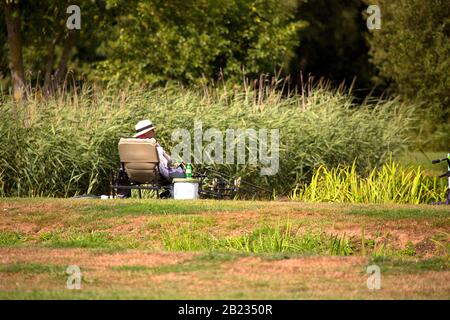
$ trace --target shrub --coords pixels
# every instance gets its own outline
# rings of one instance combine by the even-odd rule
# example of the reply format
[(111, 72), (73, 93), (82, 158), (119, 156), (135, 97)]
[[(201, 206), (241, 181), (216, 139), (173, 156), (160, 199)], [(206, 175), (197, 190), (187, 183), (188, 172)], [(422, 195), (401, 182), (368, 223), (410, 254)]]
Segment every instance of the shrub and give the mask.
[[(443, 0), (432, 0), (428, 1), (416, 0), (379, 0), (377, 1), (366, 1), (367, 4), (380, 4), (382, 22), (381, 29), (372, 31), (369, 41), (371, 46), (370, 51), (373, 62), (378, 68), (381, 76), (388, 80), (392, 85), (392, 89), (407, 99), (421, 100), (423, 104), (424, 115), (428, 122), (424, 122), (424, 117), (421, 117), (421, 131), (425, 131), (427, 135), (435, 131), (448, 133), (448, 123), (450, 119), (450, 75), (448, 71), (450, 63), (450, 2)], [(443, 136), (438, 144), (434, 139), (435, 147), (448, 148), (450, 143)], [(425, 141), (425, 144), (434, 141)]]

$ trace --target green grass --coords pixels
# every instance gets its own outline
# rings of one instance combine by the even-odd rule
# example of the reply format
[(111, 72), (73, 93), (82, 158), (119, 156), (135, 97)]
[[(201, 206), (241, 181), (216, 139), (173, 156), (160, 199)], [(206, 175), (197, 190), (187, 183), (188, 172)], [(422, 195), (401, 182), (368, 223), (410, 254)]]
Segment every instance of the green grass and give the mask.
[(139, 241), (136, 239), (126, 235), (118, 235), (114, 237), (107, 232), (94, 230), (89, 232), (83, 232), (70, 230), (62, 232), (64, 231), (49, 232), (40, 234), (38, 243), (46, 247), (59, 248), (82, 248), (105, 249), (120, 250), (129, 249), (133, 249), (141, 247)]
[(24, 243), (27, 241), (27, 237), (24, 235), (20, 233), (16, 232), (4, 231), (0, 231), (0, 247), (11, 246), (19, 245)]
[(135, 272), (140, 272), (156, 274), (176, 273), (199, 272), (209, 270), (213, 270), (219, 267), (224, 262), (229, 262), (235, 260), (242, 255), (230, 253), (210, 251), (199, 255), (192, 259), (173, 264), (165, 264), (154, 267), (150, 267), (141, 265), (124, 265), (111, 267), (111, 269), (116, 271)]
[(43, 273), (61, 277), (65, 275), (66, 270), (67, 266), (55, 265), (49, 264), (27, 263), (15, 263), (13, 264), (6, 264), (0, 265), (0, 273), (12, 273), (35, 274), (41, 274)]
[[(445, 276), (441, 272), (450, 272), (449, 257), (443, 257), (427, 259), (405, 258), (374, 258), (356, 265), (354, 270), (340, 267), (330, 267), (330, 271), (334, 270), (331, 275), (315, 276), (311, 279), (300, 277), (293, 279), (284, 279), (282, 283), (277, 276), (270, 277), (270, 270), (266, 277), (258, 277), (254, 279), (226, 277), (234, 282), (224, 282), (230, 286), (227, 290), (216, 290), (212, 284), (223, 280), (223, 275), (228, 269), (224, 263), (235, 262), (239, 255), (227, 253), (210, 252), (179, 263), (150, 267), (143, 265), (123, 265), (109, 268), (117, 273), (117, 277), (124, 279), (129, 278), (135, 281), (142, 281), (142, 287), (133, 287), (110, 285), (105, 289), (102, 284), (107, 278), (100, 281), (96, 278), (83, 279), (82, 290), (71, 290), (63, 289), (65, 282), (64, 267), (55, 265), (35, 264), (26, 264), (20, 263), (0, 266), (0, 273), (13, 273), (27, 275), (42, 275), (47, 274), (54, 288), (8, 291), (0, 290), (0, 299), (189, 299), (199, 299), (203, 298), (224, 299), (306, 299), (316, 297), (332, 299), (347, 297), (354, 299), (358, 297), (368, 299), (422, 297), (436, 297), (445, 298), (445, 293), (433, 291), (433, 286), (428, 285), (425, 292), (416, 290), (409, 292), (400, 291), (394, 287), (397, 282), (392, 280), (404, 277), (405, 281), (410, 281), (409, 275), (424, 275), (431, 272), (445, 280)], [(377, 264), (381, 270), (383, 289), (378, 292), (367, 291), (364, 282), (349, 284), (345, 278), (340, 278), (335, 274), (358, 275), (364, 280), (366, 276), (366, 266)], [(198, 291), (185, 285), (194, 279), (211, 286), (207, 293)], [(330, 292), (325, 297), (321, 292), (317, 292), (316, 286), (323, 288), (336, 288), (336, 293)], [(152, 277), (163, 277), (172, 274), (164, 281), (151, 281)], [(264, 258), (265, 266), (272, 261)], [(315, 272), (310, 270), (305, 272), (309, 272), (312, 276)], [(201, 284), (198, 288), (206, 289)], [(182, 279), (193, 279), (186, 282)], [(300, 268), (299, 275), (303, 274)]]
[(290, 198), (299, 201), (326, 202), (369, 203), (377, 204), (381, 203), (414, 204), (430, 203), (445, 200), (447, 193), (447, 181), (444, 179), (431, 178), (424, 175), (421, 167), (406, 167), (391, 160), (381, 166), (368, 171), (364, 174), (358, 172), (356, 162), (351, 165), (340, 165), (336, 167), (319, 166), (314, 172), (310, 183), (305, 185), (300, 185), (293, 190)]
[[(434, 235), (441, 230), (446, 230), (450, 225), (450, 209), (445, 206), (405, 205), (329, 204), (289, 202), (214, 201), (184, 201), (144, 200), (109, 201), (105, 204), (100, 200), (26, 199), (6, 199), (3, 221), (10, 230), (0, 231), (0, 247), (22, 246), (56, 248), (87, 248), (97, 250), (120, 251), (130, 249), (180, 251), (215, 251), (260, 254), (275, 259), (298, 255), (329, 255), (344, 256), (348, 255), (403, 256), (420, 254), (423, 247), (418, 249), (394, 246), (396, 240), (386, 231), (374, 236), (370, 239), (362, 234), (349, 236), (338, 226), (355, 225), (374, 225), (381, 231), (385, 222), (396, 221), (410, 229), (410, 223), (416, 223), (436, 229), (426, 237), (432, 246), (444, 253), (448, 250), (448, 235)], [(28, 231), (11, 231), (19, 228), (24, 223)], [(384, 242), (373, 242), (376, 237), (383, 238)], [(152, 208), (152, 213), (148, 213), (142, 208)], [(239, 219), (224, 218), (230, 215)]]
[(211, 251), (201, 255), (191, 260), (180, 263), (174, 264), (163, 265), (153, 268), (152, 267), (152, 272), (157, 274), (170, 273), (195, 272), (200, 272), (208, 270), (213, 270), (218, 268), (223, 262), (227, 262), (235, 260), (239, 256), (220, 252), (213, 252)]
[[(211, 235), (204, 231), (205, 225), (192, 223), (185, 227), (177, 227), (173, 225), (164, 225), (161, 235), (161, 239), (164, 249), (170, 251), (208, 251), (212, 250), (230, 252), (253, 253), (291, 253), (314, 254), (349, 255), (353, 253), (351, 239), (345, 236), (329, 235), (317, 232), (308, 232), (301, 234), (294, 230), (290, 223), (274, 227), (267, 225), (254, 228), (250, 233), (232, 237)], [(42, 246), (54, 248), (82, 248), (123, 250), (124, 249), (151, 249), (146, 242), (141, 244), (138, 239), (124, 235), (111, 236), (108, 232), (99, 231), (83, 232), (71, 230), (65, 231), (42, 232), (37, 239), (29, 239)], [(23, 241), (17, 242), (19, 238), (14, 238), (2, 246), (9, 246), (28, 243)]]
[(349, 255), (353, 253), (352, 245), (350, 240), (347, 236), (328, 235), (324, 233), (316, 233), (312, 232), (300, 233), (296, 230), (294, 230), (291, 223), (286, 223), (275, 227), (267, 225), (254, 228), (251, 232), (239, 236), (229, 237), (211, 235), (194, 229), (190, 227), (183, 227), (166, 229), (162, 236), (165, 249), (171, 251), (197, 251), (214, 250), (230, 252), (257, 253), (291, 253), (314, 254)]
[(171, 227), (163, 229), (161, 237), (163, 244), (165, 250), (172, 251), (194, 251), (209, 250), (214, 246), (215, 242), (213, 238), (207, 233), (200, 230), (197, 230), (190, 226), (188, 227)]
[[(1, 283), (0, 299), (249, 299), (362, 298), (447, 298), (444, 281), (449, 269), (450, 244), (448, 230), (450, 226), (450, 209), (444, 206), (326, 203), (226, 201), (191, 201), (135, 200), (117, 201), (46, 199), (0, 199), (2, 251), (9, 256), (8, 263), (0, 266)], [(72, 253), (81, 252), (86, 265), (83, 269), (82, 290), (65, 290), (67, 276), (64, 272), (67, 266), (53, 265), (55, 256), (68, 264), (76, 263), (71, 256), (59, 256), (60, 251), (52, 248), (79, 248)], [(368, 292), (362, 277), (368, 264), (376, 264), (381, 267), (383, 288), (380, 292)], [(40, 256), (24, 263), (22, 254), (35, 249), (49, 255), (48, 265)], [(181, 213), (176, 207), (173, 214), (165, 213), (169, 205), (190, 207), (194, 213)], [(164, 252), (164, 261), (158, 264), (148, 263), (148, 255), (160, 256)], [(104, 263), (130, 254), (134, 260), (120, 260), (120, 265)], [(399, 288), (398, 284), (411, 281), (412, 277), (418, 281)], [(138, 212), (145, 207), (154, 208), (152, 213)], [(122, 208), (136, 208), (130, 215)], [(85, 259), (90, 255), (103, 263)], [(121, 212), (109, 215), (109, 209)]]
[(108, 233), (96, 231), (87, 233), (69, 232), (62, 234), (57, 232), (47, 233), (41, 234), (40, 238), (41, 242), (44, 246), (59, 248), (105, 248), (109, 246), (109, 238)]
[(154, 290), (132, 290), (132, 291), (120, 289), (111, 289), (107, 291), (103, 290), (70, 290), (64, 289), (54, 290), (40, 290), (20, 291), (0, 292), (0, 300), (70, 300), (76, 299), (89, 300), (113, 300), (118, 299), (122, 300), (127, 299), (131, 300), (154, 299), (164, 299), (168, 300), (175, 299), (186, 299), (190, 298), (186, 295), (173, 289), (165, 290), (163, 292), (159, 291), (155, 288)]
[[(95, 212), (95, 216), (108, 217), (116, 217), (126, 215), (135, 215), (150, 214), (156, 215), (190, 214), (212, 212), (220, 212), (231, 211), (236, 212), (250, 209), (257, 209), (261, 208), (266, 204), (257, 202), (232, 202), (234, 201), (218, 202), (213, 200), (197, 201), (189, 201), (166, 200), (158, 201), (138, 200), (104, 200), (108, 203), (100, 203), (96, 200), (93, 204), (88, 203), (83, 206), (81, 210), (88, 213)], [(94, 219), (96, 217), (90, 216)]]
[(441, 218), (447, 220), (447, 224), (449, 223), (450, 215), (450, 208), (442, 207), (430, 207), (425, 210), (422, 208), (415, 207), (407, 208), (399, 208), (395, 207), (391, 208), (381, 208), (374, 205), (371, 205), (367, 207), (358, 207), (347, 209), (342, 213), (359, 216), (361, 215), (377, 219), (386, 219), (390, 220), (403, 219), (436, 218)]
[(431, 161), (435, 159), (440, 159), (445, 158), (450, 150), (444, 150), (440, 152), (424, 151), (406, 151), (400, 154), (396, 157), (399, 162), (405, 166), (411, 166), (415, 167), (419, 166), (424, 169), (425, 174), (432, 176), (436, 176), (441, 174), (447, 171), (447, 164), (444, 162), (437, 164), (432, 164)]
[[(261, 253), (311, 253), (345, 255), (356, 254), (354, 244), (357, 240), (341, 234), (337, 239), (335, 234), (324, 234), (320, 229), (332, 227), (336, 221), (357, 221), (362, 219), (385, 220), (413, 220), (428, 221), (431, 225), (445, 229), (450, 223), (448, 207), (430, 206), (399, 206), (320, 204), (286, 202), (282, 204), (274, 202), (227, 201), (185, 201), (141, 200), (113, 201), (106, 204), (96, 199), (91, 203), (79, 200), (66, 201), (64, 206), (64, 200), (38, 199), (34, 200), (34, 205), (38, 211), (46, 200), (45, 208), (53, 208), (53, 212), (39, 211), (19, 215), (21, 206), (26, 207), (28, 212), (32, 202), (19, 199), (15, 202), (8, 199), (4, 203), (15, 204), (12, 210), (5, 211), (8, 219), (14, 219), (13, 224), (24, 222), (33, 222), (44, 228), (58, 223), (58, 227), (49, 231), (26, 234), (10, 231), (0, 232), (0, 246), (35, 245), (58, 248), (87, 248), (115, 250), (132, 249), (164, 249), (174, 251), (203, 251), (212, 249), (216, 250)], [(221, 214), (225, 212), (238, 212), (242, 210), (260, 214), (254, 223), (245, 227), (231, 220), (217, 229)], [(127, 233), (127, 228), (111, 234), (110, 230), (129, 223), (136, 216), (144, 217), (148, 214), (155, 217), (139, 224), (133, 223), (130, 227), (134, 234)], [(294, 219), (297, 212), (301, 214), (308, 212), (320, 215), (321, 219)], [(285, 212), (286, 218), (278, 219), (278, 223), (270, 218), (273, 210)], [(153, 213), (149, 214), (141, 208), (152, 208)], [(235, 230), (241, 230), (239, 235), (229, 236)], [(172, 205), (175, 210), (169, 210)], [(193, 213), (187, 213), (188, 208)], [(336, 217), (334, 212), (340, 212)], [(299, 232), (300, 227), (305, 231)], [(44, 218), (51, 215), (51, 219)]]
[(118, 271), (135, 272), (147, 272), (151, 270), (151, 268), (146, 266), (140, 265), (123, 265), (119, 266), (115, 266), (110, 269)]
[(405, 273), (416, 273), (434, 271), (450, 271), (450, 256), (443, 257), (438, 257), (426, 259), (397, 258), (393, 257), (384, 258), (380, 257), (372, 259), (370, 264), (374, 264), (379, 265), (382, 273), (400, 274)]

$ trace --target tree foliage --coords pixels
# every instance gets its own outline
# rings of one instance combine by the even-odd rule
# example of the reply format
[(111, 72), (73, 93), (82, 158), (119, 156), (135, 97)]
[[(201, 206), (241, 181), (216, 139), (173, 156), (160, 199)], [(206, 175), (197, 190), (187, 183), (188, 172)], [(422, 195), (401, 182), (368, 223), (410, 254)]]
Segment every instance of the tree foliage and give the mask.
[(264, 72), (274, 73), (286, 63), (292, 54), (292, 47), (298, 43), (298, 31), (302, 23), (293, 20), (292, 13), (293, 5), (273, 0), (183, 0), (119, 1), (109, 1), (112, 9), (120, 8), (121, 14), (109, 28), (108, 37), (101, 49), (108, 58), (98, 64), (98, 73), (102, 79), (113, 79), (144, 80), (151, 83), (172, 80), (184, 82), (195, 82), (202, 78), (217, 79), (223, 74), (226, 78), (242, 77), (242, 67), (246, 74), (258, 74)]
[(301, 70), (305, 76), (310, 74), (317, 78), (324, 77), (338, 86), (344, 79), (348, 85), (355, 79), (357, 88), (372, 88), (371, 78), (375, 70), (373, 65), (369, 62), (368, 47), (365, 38), (367, 32), (366, 23), (361, 13), (367, 8), (362, 0), (305, 0), (297, 7), (296, 18), (309, 24), (300, 32), (301, 43), (296, 49), (296, 58), (291, 66), (292, 73), (298, 74)]
[[(294, 20), (293, 14), (297, 1), (293, 0), (280, 2), (273, 0), (121, 0), (58, 1), (44, 0), (38, 2), (17, 0), (13, 7), (18, 14), (23, 41), (23, 64), (31, 82), (43, 85), (44, 89), (60, 86), (67, 71), (74, 71), (77, 78), (124, 81), (146, 83), (160, 83), (172, 80), (188, 83), (196, 82), (203, 78), (216, 79), (223, 75), (229, 78), (242, 77), (242, 68), (247, 76), (267, 72), (274, 73), (287, 64), (292, 55), (292, 48), (299, 43), (298, 31), (303, 23)], [(82, 23), (80, 31), (66, 29), (66, 21), (69, 15), (66, 11), (67, 7), (74, 4), (80, 6)], [(6, 58), (0, 58), (1, 75), (8, 74)], [(7, 39), (6, 27), (2, 22), (0, 39)], [(0, 46), (0, 53), (4, 51), (7, 46)]]
[(435, 115), (439, 115), (439, 121), (443, 122), (450, 121), (450, 1), (446, 0), (381, 0), (377, 1), (380, 6), (382, 17), (382, 25), (380, 30), (374, 30), (369, 38), (371, 55), (374, 63), (379, 68), (381, 76), (391, 82), (391, 88), (396, 92), (409, 99), (418, 99), (424, 102), (428, 111), (434, 105)]
[[(282, 71), (286, 75), (301, 73), (330, 79), (336, 84), (345, 79), (348, 84), (356, 75), (358, 87), (368, 88), (374, 84), (384, 86), (390, 84), (392, 91), (406, 98), (423, 101), (427, 110), (432, 107), (435, 114), (446, 121), (450, 116), (450, 0), (381, 0), (377, 1), (359, 0), (340, 1), (336, 0), (82, 0), (46, 0), (36, 1), (14, 0), (0, 0), (0, 88), (12, 87), (10, 79), (16, 69), (16, 80), (24, 73), (28, 83), (41, 85), (45, 90), (53, 91), (63, 83), (68, 71), (74, 73), (74, 79), (113, 81), (120, 84), (129, 83), (162, 84), (172, 80), (186, 84), (213, 79), (241, 80), (243, 76), (255, 77), (262, 73), (276, 73)], [(368, 31), (362, 14), (369, 4), (380, 4), (382, 15), (382, 29), (371, 31), (369, 38), (371, 60), (364, 39)], [(66, 27), (67, 7), (74, 4), (81, 7), (81, 30), (70, 31)], [(16, 37), (8, 36), (7, 25), (17, 27), (16, 17), (20, 23)]]

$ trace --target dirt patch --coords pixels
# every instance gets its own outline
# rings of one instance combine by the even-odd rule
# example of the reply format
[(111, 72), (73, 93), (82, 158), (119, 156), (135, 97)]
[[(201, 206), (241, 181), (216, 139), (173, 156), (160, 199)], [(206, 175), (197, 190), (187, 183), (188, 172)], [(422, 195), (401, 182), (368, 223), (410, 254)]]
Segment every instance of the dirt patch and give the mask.
[(62, 203), (58, 200), (53, 199), (46, 201), (40, 199), (38, 202), (29, 203), (13, 202), (0, 202), (0, 214), (9, 214), (16, 213), (24, 215), (32, 213), (49, 213), (51, 212), (66, 213), (70, 210)]
[(142, 215), (144, 216), (131, 216), (125, 218), (126, 223), (122, 223), (118, 224), (118, 219), (116, 218), (102, 219), (104, 223), (112, 225), (107, 231), (113, 235), (122, 235), (126, 234), (131, 235), (139, 233), (139, 231), (147, 225), (150, 220), (149, 216)]
[(0, 202), (0, 230), (17, 232), (29, 235), (32, 235), (36, 233), (52, 231), (53, 230), (64, 227), (63, 220), (73, 212), (64, 207), (60, 204), (51, 202), (54, 200), (48, 202), (41, 202), (29, 204), (25, 203), (18, 203)]
[[(233, 236), (238, 236), (251, 231), (261, 220), (262, 215), (260, 213), (252, 211), (245, 211), (243, 212), (225, 212), (219, 213), (214, 215), (214, 225), (208, 228), (212, 234), (220, 235)], [(206, 218), (211, 217), (211, 214), (207, 213), (204, 213), (199, 216)]]
[(367, 259), (362, 257), (308, 257), (294, 258), (282, 260), (266, 261), (260, 258), (254, 257), (241, 258), (237, 263), (235, 262), (223, 265), (223, 269), (231, 273), (235, 272), (258, 276), (264, 276), (268, 274), (279, 276), (286, 276), (301, 272), (305, 272), (317, 274), (322, 274), (328, 270), (335, 270), (348, 268), (350, 267), (361, 266), (367, 263)]
[(38, 248), (0, 248), (0, 263), (4, 264), (21, 263), (36, 263), (66, 265), (76, 265), (88, 268), (104, 268), (116, 266), (131, 265), (141, 265), (151, 267), (163, 264), (175, 264), (194, 257), (195, 253), (150, 252), (134, 251), (111, 253), (103, 253), (95, 250), (75, 249), (60, 249)]
[[(0, 264), (21, 262), (65, 265), (76, 264), (81, 267), (83, 276), (82, 289), (79, 293), (108, 298), (112, 291), (116, 298), (190, 298), (207, 299), (228, 298), (267, 299), (353, 298), (386, 299), (411, 298), (439, 298), (448, 299), (450, 290), (450, 272), (446, 271), (439, 272), (431, 271), (416, 273), (382, 274), (382, 289), (377, 291), (368, 290), (366, 283), (367, 277), (366, 270), (368, 259), (361, 257), (301, 257), (284, 260), (267, 260), (254, 256), (240, 258), (233, 261), (223, 262), (215, 268), (178, 272), (155, 273), (127, 270), (115, 270), (113, 266), (143, 266), (152, 267), (185, 262), (194, 258), (195, 253), (147, 252), (134, 251), (111, 253), (105, 253), (82, 249), (35, 249), (16, 248), (12, 249), (0, 249)], [(29, 291), (68, 292), (65, 288), (66, 278), (43, 273), (36, 274), (0, 273), (0, 293), (7, 291)]]

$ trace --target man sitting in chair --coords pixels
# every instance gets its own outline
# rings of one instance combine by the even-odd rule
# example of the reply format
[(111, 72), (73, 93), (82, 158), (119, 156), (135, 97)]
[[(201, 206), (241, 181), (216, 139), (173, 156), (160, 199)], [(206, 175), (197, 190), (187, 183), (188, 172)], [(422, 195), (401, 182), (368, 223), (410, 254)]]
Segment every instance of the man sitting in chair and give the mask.
[(151, 139), (155, 143), (159, 159), (159, 171), (163, 178), (170, 182), (171, 182), (173, 178), (185, 178), (186, 174), (182, 167), (178, 164), (173, 162), (170, 156), (158, 143), (155, 138), (155, 127), (150, 120), (146, 119), (138, 122), (135, 127), (136, 133), (133, 137), (140, 139)]

